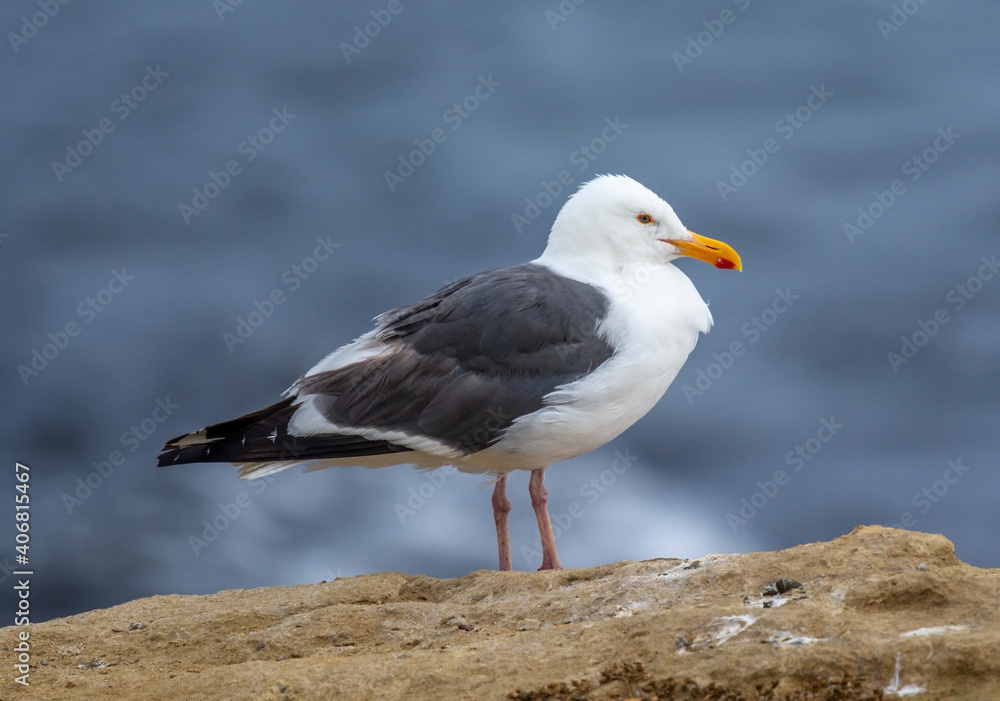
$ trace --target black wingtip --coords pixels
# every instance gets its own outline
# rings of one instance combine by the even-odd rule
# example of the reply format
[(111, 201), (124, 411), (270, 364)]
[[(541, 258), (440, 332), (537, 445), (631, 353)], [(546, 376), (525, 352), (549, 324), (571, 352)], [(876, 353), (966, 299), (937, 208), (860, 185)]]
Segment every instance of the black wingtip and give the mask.
[(358, 457), (409, 451), (409, 448), (384, 441), (371, 441), (360, 436), (328, 434), (308, 436), (296, 436), (288, 433), (288, 423), (297, 406), (291, 397), (261, 410), (229, 421), (211, 425), (198, 431), (176, 437), (166, 442), (157, 460), (157, 467), (171, 467), (177, 465), (195, 463), (252, 463), (287, 462)]

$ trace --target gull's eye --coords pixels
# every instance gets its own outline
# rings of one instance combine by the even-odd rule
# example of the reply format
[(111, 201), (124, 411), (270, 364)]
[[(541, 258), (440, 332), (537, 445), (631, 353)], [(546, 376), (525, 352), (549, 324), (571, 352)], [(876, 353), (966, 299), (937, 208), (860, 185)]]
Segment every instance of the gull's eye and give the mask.
[(655, 222), (653, 218), (649, 213), (643, 212), (636, 216), (637, 221), (643, 224), (651, 224)]

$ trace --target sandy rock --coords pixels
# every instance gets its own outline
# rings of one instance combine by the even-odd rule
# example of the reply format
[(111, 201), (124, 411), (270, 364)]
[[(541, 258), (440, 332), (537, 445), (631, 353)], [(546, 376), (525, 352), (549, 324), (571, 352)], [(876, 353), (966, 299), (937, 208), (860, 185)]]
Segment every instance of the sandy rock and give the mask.
[[(387, 572), (295, 587), (224, 591), (210, 596), (158, 596), (31, 626), (31, 689), (15, 684), (8, 664), (2, 687), (2, 699), (542, 699), (546, 698), (811, 699), (837, 698), (1000, 699), (1000, 570), (979, 570), (956, 559), (953, 545), (942, 536), (876, 527), (859, 527), (845, 537), (774, 552), (616, 563), (588, 569), (536, 573), (479, 571), (451, 581)], [(0, 629), (5, 659), (12, 660), (17, 628)]]

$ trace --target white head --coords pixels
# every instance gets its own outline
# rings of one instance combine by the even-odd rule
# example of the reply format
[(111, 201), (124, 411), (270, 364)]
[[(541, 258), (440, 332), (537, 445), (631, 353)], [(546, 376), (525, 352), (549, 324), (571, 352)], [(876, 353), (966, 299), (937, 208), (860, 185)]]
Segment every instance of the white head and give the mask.
[(582, 185), (561, 209), (553, 225), (546, 250), (538, 261), (581, 270), (617, 272), (632, 264), (667, 264), (680, 256), (689, 256), (711, 263), (717, 267), (741, 270), (740, 257), (727, 244), (703, 237), (687, 230), (669, 204), (643, 185), (624, 175), (602, 175)]

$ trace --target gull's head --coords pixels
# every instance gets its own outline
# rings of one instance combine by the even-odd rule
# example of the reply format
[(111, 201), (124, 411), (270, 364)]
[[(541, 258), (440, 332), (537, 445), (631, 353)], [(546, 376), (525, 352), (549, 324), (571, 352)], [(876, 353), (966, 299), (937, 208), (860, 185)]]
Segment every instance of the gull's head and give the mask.
[(575, 262), (618, 269), (635, 264), (666, 263), (683, 256), (696, 258), (722, 269), (742, 270), (740, 257), (729, 245), (694, 233), (686, 229), (669, 204), (643, 185), (624, 175), (602, 175), (584, 184), (573, 194), (560, 211), (553, 225), (548, 244), (542, 260), (571, 264)]

